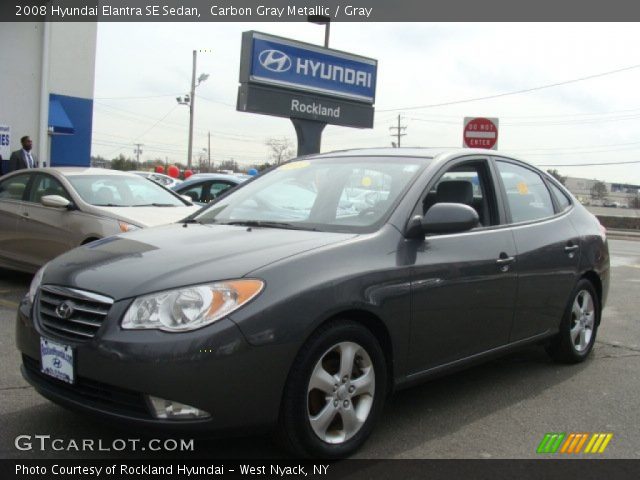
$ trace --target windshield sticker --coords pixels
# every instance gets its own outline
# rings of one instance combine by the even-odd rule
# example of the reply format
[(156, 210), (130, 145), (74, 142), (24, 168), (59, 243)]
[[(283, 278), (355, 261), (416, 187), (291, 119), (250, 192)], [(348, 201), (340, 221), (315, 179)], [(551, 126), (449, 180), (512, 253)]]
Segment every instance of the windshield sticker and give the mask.
[(525, 195), (529, 193), (528, 187), (526, 183), (522, 181), (517, 184), (517, 188), (520, 195)]
[(361, 181), (361, 185), (365, 187), (369, 187), (372, 185), (372, 181), (371, 177), (367, 176), (364, 176)]
[(309, 161), (300, 161), (298, 162), (294, 162), (286, 164), (283, 165), (278, 168), (278, 170), (291, 170), (307, 168), (307, 167), (311, 165)]

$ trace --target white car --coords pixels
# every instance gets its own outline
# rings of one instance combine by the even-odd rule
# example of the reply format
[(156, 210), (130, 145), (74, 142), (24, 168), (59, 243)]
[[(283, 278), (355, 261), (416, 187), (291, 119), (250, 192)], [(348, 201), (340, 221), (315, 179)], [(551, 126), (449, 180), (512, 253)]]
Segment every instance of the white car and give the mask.
[(182, 180), (175, 178), (171, 177), (167, 175), (155, 172), (147, 171), (133, 171), (129, 172), (149, 179), (167, 188), (173, 189), (176, 186), (182, 183)]
[(137, 229), (176, 222), (192, 214), (200, 208), (172, 191), (131, 173), (96, 168), (61, 167), (18, 170), (0, 178), (0, 267), (30, 272), (35, 272), (39, 267), (55, 257), (75, 247), (115, 234)]

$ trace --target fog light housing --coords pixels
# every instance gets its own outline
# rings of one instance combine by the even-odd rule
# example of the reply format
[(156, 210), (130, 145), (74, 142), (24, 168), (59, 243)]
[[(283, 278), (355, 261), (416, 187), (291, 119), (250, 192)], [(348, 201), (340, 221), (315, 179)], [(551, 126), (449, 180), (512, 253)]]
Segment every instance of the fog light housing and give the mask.
[(148, 396), (149, 401), (154, 417), (158, 419), (179, 420), (188, 420), (209, 418), (210, 414), (197, 408), (174, 401), (159, 398), (152, 396)]

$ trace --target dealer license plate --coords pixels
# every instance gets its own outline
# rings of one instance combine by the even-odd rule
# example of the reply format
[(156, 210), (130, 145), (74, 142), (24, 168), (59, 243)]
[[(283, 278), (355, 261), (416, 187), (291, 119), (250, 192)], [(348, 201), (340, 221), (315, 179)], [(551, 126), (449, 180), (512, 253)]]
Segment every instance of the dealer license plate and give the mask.
[(71, 346), (66, 345), (41, 337), (40, 341), (41, 351), (41, 371), (45, 374), (68, 383), (74, 383), (74, 365), (73, 350)]

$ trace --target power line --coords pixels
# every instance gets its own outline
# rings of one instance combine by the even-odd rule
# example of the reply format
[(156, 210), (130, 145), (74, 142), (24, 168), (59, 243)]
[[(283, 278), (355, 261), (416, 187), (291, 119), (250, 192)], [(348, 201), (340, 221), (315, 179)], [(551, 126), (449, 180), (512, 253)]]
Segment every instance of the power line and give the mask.
[(138, 96), (120, 97), (95, 97), (94, 100), (131, 100), (146, 99), (157, 98), (174, 97), (179, 94), (165, 94), (161, 95)]
[(574, 167), (597, 166), (619, 165), (630, 164), (636, 164), (640, 163), (640, 159), (635, 161), (626, 161), (616, 162), (594, 163), (572, 164), (540, 164), (537, 166), (544, 167)]
[(613, 70), (585, 76), (568, 80), (522, 89), (505, 92), (497, 94), (480, 97), (475, 97), (466, 99), (419, 106), (411, 106), (400, 108), (382, 109), (377, 112), (388, 112), (404, 110), (411, 110), (431, 108), (472, 102), (497, 98), (536, 91), (569, 84), (592, 79), (619, 73), (630, 70), (640, 68), (640, 64), (637, 64)]

